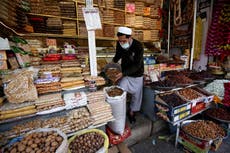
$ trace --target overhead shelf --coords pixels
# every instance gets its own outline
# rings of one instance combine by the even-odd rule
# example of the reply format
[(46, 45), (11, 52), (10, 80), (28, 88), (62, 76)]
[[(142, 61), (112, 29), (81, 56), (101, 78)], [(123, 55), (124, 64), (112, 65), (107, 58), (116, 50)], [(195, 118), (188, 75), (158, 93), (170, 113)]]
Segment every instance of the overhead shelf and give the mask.
[[(20, 34), (20, 36), (31, 37), (49, 37), (64, 38), (75, 38), (84, 39), (88, 39), (88, 38), (87, 36), (73, 35), (56, 34), (41, 33), (30, 33), (26, 34)], [(97, 40), (111, 40), (109, 41), (113, 40), (117, 40), (116, 38), (106, 37), (96, 37)]]

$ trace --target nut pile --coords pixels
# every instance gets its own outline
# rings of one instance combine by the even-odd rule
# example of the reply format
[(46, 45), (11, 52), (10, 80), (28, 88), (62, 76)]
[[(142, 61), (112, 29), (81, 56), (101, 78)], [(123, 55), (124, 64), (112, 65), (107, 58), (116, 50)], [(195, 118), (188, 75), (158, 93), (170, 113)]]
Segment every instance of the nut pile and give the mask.
[(76, 153), (74, 152), (81, 153), (94, 153), (96, 152), (103, 146), (104, 142), (104, 137), (98, 133), (96, 132), (89, 132), (91, 133), (86, 133), (82, 135), (78, 136), (70, 143), (69, 148), (72, 153)]
[(123, 90), (119, 88), (115, 87), (116, 88), (112, 88), (107, 91), (107, 93), (110, 97), (121, 96), (123, 94)]
[(225, 135), (225, 131), (219, 126), (213, 122), (211, 121), (196, 121), (198, 122), (193, 122), (189, 124), (184, 126), (182, 129), (186, 132), (198, 138), (208, 140), (215, 139), (219, 137), (224, 137)]
[(161, 96), (159, 97), (169, 105), (173, 107), (175, 107), (186, 103), (186, 101), (185, 101), (179, 97), (179, 96), (174, 93), (170, 94), (159, 95)]
[(183, 89), (178, 91), (181, 96), (185, 97), (185, 99), (192, 100), (196, 99), (201, 97), (201, 95), (194, 90), (190, 88), (185, 88), (187, 89)]
[(17, 142), (10, 147), (3, 152), (8, 153), (45, 153), (43, 152), (50, 153), (54, 153), (61, 144), (63, 140), (63, 139), (57, 132), (51, 131), (49, 132), (36, 132), (29, 134), (23, 138), (20, 142)]

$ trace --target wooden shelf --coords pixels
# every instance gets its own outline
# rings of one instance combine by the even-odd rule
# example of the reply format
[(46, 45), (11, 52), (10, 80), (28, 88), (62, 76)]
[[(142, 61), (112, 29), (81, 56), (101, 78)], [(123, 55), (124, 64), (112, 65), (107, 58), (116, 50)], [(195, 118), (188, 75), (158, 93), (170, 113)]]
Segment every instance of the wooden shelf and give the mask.
[(79, 21), (81, 20), (76, 18), (78, 17), (74, 18), (67, 17), (59, 16), (49, 15), (43, 14), (29, 13), (26, 14), (36, 16), (46, 17), (57, 18), (69, 20)]
[[(20, 36), (31, 37), (47, 37), (62, 38), (69, 38), (84, 39), (88, 39), (88, 38), (87, 36), (75, 35), (71, 35), (57, 34), (41, 33), (29, 33), (27, 34), (20, 34)], [(110, 41), (117, 40), (116, 38), (106, 37), (96, 37), (97, 40), (106, 40)]]
[[(125, 14), (126, 11), (121, 9), (115, 8), (107, 8), (104, 6), (100, 6), (96, 4), (93, 4), (93, 6), (100, 8), (104, 8), (105, 9), (117, 11), (124, 12)], [(76, 3), (85, 5), (85, 2), (78, 2)]]

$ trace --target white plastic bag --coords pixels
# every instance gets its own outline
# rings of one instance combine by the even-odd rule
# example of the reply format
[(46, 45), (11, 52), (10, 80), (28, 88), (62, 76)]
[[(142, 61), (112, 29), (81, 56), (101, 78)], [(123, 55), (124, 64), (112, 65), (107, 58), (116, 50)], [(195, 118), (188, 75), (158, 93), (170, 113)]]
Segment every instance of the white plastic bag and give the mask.
[[(106, 101), (110, 104), (112, 108), (112, 112), (115, 119), (115, 121), (109, 122), (108, 125), (113, 131), (114, 132), (121, 135), (122, 134), (123, 134), (125, 128), (126, 114), (126, 91), (125, 91), (121, 88), (117, 86), (113, 86), (109, 87), (105, 87), (104, 89), (104, 92), (106, 97)], [(107, 90), (108, 91), (112, 89), (115, 88), (115, 87), (123, 90), (123, 94), (120, 96), (111, 97), (107, 94)]]

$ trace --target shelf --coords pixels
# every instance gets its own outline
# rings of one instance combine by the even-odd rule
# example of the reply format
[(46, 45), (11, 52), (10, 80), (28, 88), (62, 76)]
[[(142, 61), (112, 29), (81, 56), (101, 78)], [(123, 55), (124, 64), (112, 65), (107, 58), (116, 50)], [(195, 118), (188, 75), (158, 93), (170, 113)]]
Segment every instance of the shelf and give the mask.
[[(93, 4), (93, 6), (100, 8), (104, 8), (105, 9), (117, 11), (124, 12), (125, 14), (125, 10), (120, 9), (116, 8), (107, 8), (104, 6), (100, 6), (96, 4)], [(78, 2), (76, 3), (81, 4), (85, 5), (85, 2)]]
[(139, 16), (148, 17), (154, 19), (160, 19), (160, 16), (158, 15), (153, 16), (149, 15), (145, 15), (140, 13), (131, 12), (127, 12), (125, 13), (132, 14)]
[[(88, 39), (88, 37), (86, 36), (74, 35), (70, 35), (56, 34), (40, 33), (29, 33), (27, 34), (19, 34), (20, 36), (31, 37), (47, 37), (62, 38), (73, 38), (84, 39)], [(110, 41), (113, 40), (117, 40), (116, 38), (106, 37), (96, 37), (97, 40), (106, 40)]]
[(41, 14), (31, 13), (27, 13), (28, 15), (32, 15), (37, 16), (46, 17), (57, 18), (69, 20), (79, 21), (81, 19), (77, 19), (77, 17), (75, 18), (66, 17), (60, 16), (51, 15)]

